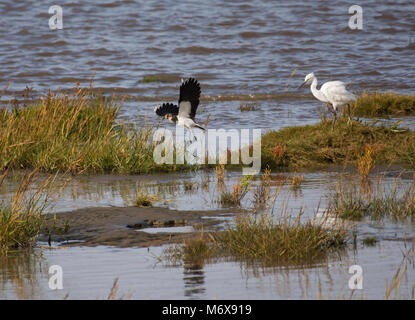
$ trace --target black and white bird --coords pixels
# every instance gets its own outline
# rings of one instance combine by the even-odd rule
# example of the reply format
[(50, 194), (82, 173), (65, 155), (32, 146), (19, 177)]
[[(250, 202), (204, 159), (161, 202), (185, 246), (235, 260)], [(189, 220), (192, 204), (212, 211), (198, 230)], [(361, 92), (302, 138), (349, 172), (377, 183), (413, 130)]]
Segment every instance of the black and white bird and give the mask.
[(197, 109), (199, 102), (201, 92), (200, 85), (197, 80), (193, 78), (189, 78), (181, 84), (180, 89), (180, 94), (178, 104), (178, 106), (172, 103), (164, 103), (160, 105), (154, 107), (154, 110), (157, 115), (174, 123), (179, 126), (183, 126), (190, 130), (193, 137), (194, 135), (192, 129), (194, 127), (205, 131), (205, 129), (194, 121)]

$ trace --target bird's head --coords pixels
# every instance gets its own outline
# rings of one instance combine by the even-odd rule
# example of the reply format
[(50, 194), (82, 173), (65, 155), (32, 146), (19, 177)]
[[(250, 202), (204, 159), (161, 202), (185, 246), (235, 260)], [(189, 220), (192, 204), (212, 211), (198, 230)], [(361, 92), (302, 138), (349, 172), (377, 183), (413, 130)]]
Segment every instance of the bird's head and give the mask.
[(314, 73), (313, 72), (308, 74), (307, 74), (305, 78), (303, 83), (302, 84), (299, 88), (301, 88), (305, 86), (306, 85), (311, 83), (315, 77)]
[(176, 123), (177, 121), (177, 116), (172, 114), (167, 114), (163, 117), (173, 123)]

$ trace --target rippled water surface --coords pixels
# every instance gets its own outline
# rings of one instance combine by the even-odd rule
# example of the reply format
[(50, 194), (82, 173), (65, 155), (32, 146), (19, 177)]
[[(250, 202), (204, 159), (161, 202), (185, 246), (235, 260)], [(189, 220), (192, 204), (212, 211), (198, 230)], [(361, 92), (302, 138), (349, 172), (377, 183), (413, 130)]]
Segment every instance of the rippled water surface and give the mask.
[[(159, 247), (148, 249), (120, 249), (105, 247), (44, 250), (27, 256), (10, 257), (7, 266), (2, 268), (2, 273), (6, 280), (1, 283), (0, 298), (41, 299), (107, 299), (114, 280), (118, 277), (118, 287), (117, 298), (148, 299), (308, 299), (384, 299), (386, 282), (390, 283), (402, 260), (401, 250), (406, 250), (402, 244), (392, 241), (385, 241), (375, 247), (360, 247), (349, 255), (312, 268), (288, 268), (266, 269), (245, 266), (234, 262), (221, 262), (213, 264), (170, 267), (157, 262), (157, 257), (161, 255), (163, 248)], [(61, 265), (65, 273), (63, 290), (49, 290), (48, 285), (48, 267), (55, 264)], [(352, 291), (348, 289), (348, 282), (351, 276), (348, 272), (350, 266), (355, 264), (363, 265), (364, 275), (364, 290)], [(410, 297), (415, 274), (413, 267), (409, 265), (397, 297), (405, 298)]]
[[(225, 127), (231, 120), (233, 125), (266, 128), (293, 124), (287, 117), (288, 112), (299, 122), (309, 122), (318, 119), (318, 102), (314, 101), (306, 90), (300, 92), (296, 89), (306, 74), (314, 70), (321, 81), (340, 79), (350, 84), (351, 91), (374, 90), (392, 90), (403, 93), (413, 92), (414, 66), (415, 5), (409, 1), (365, 1), (363, 8), (363, 30), (350, 30), (348, 26), (350, 1), (307, 1), (302, 2), (282, 1), (216, 1), (212, 2), (176, 1), (83, 1), (63, 0), (58, 3), (63, 9), (63, 30), (50, 30), (48, 26), (50, 1), (4, 1), (0, 3), (1, 20), (0, 25), (0, 86), (12, 82), (3, 99), (20, 98), (20, 93), (26, 86), (33, 87), (35, 96), (43, 94), (49, 89), (73, 88), (77, 80), (86, 87), (93, 75), (95, 86), (110, 94), (128, 95), (123, 110), (128, 117), (152, 113), (152, 106), (160, 101), (177, 99), (180, 77), (196, 76), (202, 84), (202, 105), (211, 116), (211, 125)], [(262, 111), (240, 114), (239, 102), (257, 100)], [(147, 75), (157, 75), (163, 82), (141, 82)], [(282, 116), (285, 121), (273, 122)]]
[[(170, 1), (84, 1), (62, 0), (58, 3), (63, 9), (63, 30), (50, 30), (48, 26), (50, 1), (6, 1), (0, 1), (0, 92), (11, 82), (1, 98), (3, 106), (13, 99), (22, 99), (22, 92), (27, 86), (33, 88), (32, 99), (44, 95), (49, 90), (71, 90), (79, 80), (81, 86), (88, 86), (93, 77), (95, 89), (122, 99), (120, 118), (130, 120), (148, 115), (149, 123), (158, 123), (153, 111), (154, 104), (177, 100), (180, 79), (192, 76), (200, 81), (202, 89), (201, 105), (198, 111), (198, 119), (201, 123), (209, 116), (209, 128), (259, 128), (263, 130), (318, 122), (322, 105), (312, 97), (308, 89), (297, 89), (307, 73), (314, 71), (321, 82), (338, 79), (347, 82), (351, 91), (359, 93), (365, 90), (395, 91), (399, 93), (414, 93), (415, 5), (412, 1), (364, 1), (363, 8), (363, 30), (350, 30), (348, 26), (350, 1)], [(115, 278), (119, 278), (119, 295), (142, 299), (236, 299), (349, 298), (352, 291), (348, 290), (349, 265), (362, 264), (364, 272), (364, 290), (353, 294), (352, 298), (384, 298), (386, 281), (391, 281), (409, 245), (402, 239), (414, 239), (414, 223), (405, 223), (364, 221), (357, 226), (359, 247), (347, 250), (346, 255), (309, 268), (262, 269), (227, 261), (203, 265), (167, 266), (157, 260), (164, 248), (155, 246), (149, 249), (100, 247), (60, 247), (56, 249), (35, 248), (35, 252), (12, 254), (6, 259), (0, 259), (0, 299), (29, 298), (61, 299), (65, 297), (87, 299), (106, 298)], [(218, 208), (215, 175), (211, 172), (148, 176), (80, 176), (70, 180), (52, 209), (59, 212), (94, 206), (126, 206), (131, 204), (139, 187), (162, 197), (156, 205), (178, 210), (202, 210)], [(302, 208), (308, 218), (327, 205), (327, 196), (336, 186), (339, 172), (304, 173), (304, 182), (299, 190), (290, 193), (289, 212), (295, 214)], [(55, 263), (64, 267), (64, 291), (48, 290), (48, 267)], [(403, 297), (409, 297), (415, 281), (414, 266), (409, 264), (400, 291)], [(17, 188), (17, 179), (6, 179), (0, 190), (0, 200), (7, 200)], [(367, 236), (381, 240), (373, 247), (362, 246), (360, 241)], [(226, 179), (228, 189), (239, 180), (239, 174), (230, 172)], [(253, 103), (258, 111), (240, 112), (240, 103)], [(415, 117), (403, 118), (403, 126), (415, 128)], [(245, 198), (244, 207), (252, 207), (252, 192)], [(274, 189), (281, 176), (292, 177), (288, 174), (273, 175)], [(384, 184), (391, 186), (395, 177), (385, 177)], [(411, 183), (411, 179), (401, 179), (402, 184)], [(159, 80), (147, 82), (150, 76)], [(230, 218), (223, 223), (233, 223)]]
[[(403, 253), (408, 253), (415, 233), (414, 223), (385, 221), (361, 221), (355, 228), (357, 244), (356, 249), (350, 245), (344, 254), (329, 258), (326, 262), (305, 268), (301, 267), (264, 268), (231, 261), (220, 261), (215, 263), (191, 265), (170, 265), (167, 260), (159, 261), (166, 246), (140, 249), (132, 248), (92, 247), (71, 247), (59, 246), (50, 250), (46, 245), (29, 254), (13, 253), (6, 259), (0, 259), (0, 271), (2, 275), (0, 299), (26, 298), (62, 299), (66, 296), (75, 299), (105, 299), (108, 295), (114, 279), (119, 278), (119, 297), (145, 299), (313, 299), (321, 298), (342, 299), (385, 299), (386, 282), (390, 283), (399, 265), (407, 265), (407, 270), (397, 297), (408, 298), (415, 283), (415, 266), (405, 259)], [(160, 196), (160, 201), (154, 205), (179, 210), (202, 210), (219, 208), (216, 178), (213, 173), (199, 173), (150, 176), (110, 176), (74, 177), (65, 187), (52, 209), (58, 212), (93, 206), (122, 206), (131, 205), (138, 187), (151, 194)], [(284, 187), (276, 202), (274, 213), (277, 217), (285, 203), (287, 213), (296, 216), (302, 208), (305, 218), (310, 218), (327, 206), (329, 194), (336, 188), (340, 172), (322, 172), (305, 174), (300, 189), (292, 190), (289, 184)], [(48, 268), (56, 263), (64, 268), (64, 290), (54, 291), (48, 289)], [(364, 272), (364, 290), (353, 292), (348, 289), (349, 267), (355, 264), (362, 265)], [(383, 185), (387, 191), (397, 181), (397, 188), (411, 184), (410, 173), (396, 181), (396, 173), (384, 176)], [(7, 178), (1, 191), (1, 200), (6, 200), (17, 188), (16, 179)], [(148, 232), (190, 232), (191, 227), (142, 229)], [(283, 180), (293, 174), (272, 174), (271, 180), (273, 192)], [(240, 177), (230, 171), (224, 180), (229, 189)], [(375, 237), (378, 241), (373, 248), (362, 244), (365, 237)], [(253, 204), (253, 196), (251, 191), (243, 201), (243, 207), (250, 208)], [(357, 178), (355, 173), (342, 173), (346, 182)], [(231, 216), (223, 220), (224, 227), (234, 224)]]

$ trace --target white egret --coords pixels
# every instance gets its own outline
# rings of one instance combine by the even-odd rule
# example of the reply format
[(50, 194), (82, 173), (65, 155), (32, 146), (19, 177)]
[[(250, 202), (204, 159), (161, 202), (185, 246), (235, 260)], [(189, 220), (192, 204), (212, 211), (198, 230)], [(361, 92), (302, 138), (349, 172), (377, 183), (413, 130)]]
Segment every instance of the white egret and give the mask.
[(314, 73), (311, 73), (306, 76), (304, 81), (300, 88), (307, 84), (311, 84), (311, 91), (315, 98), (332, 106), (333, 117), (333, 127), (336, 120), (337, 110), (343, 106), (347, 105), (349, 109), (349, 117), (350, 115), (350, 103), (356, 100), (358, 98), (346, 89), (346, 83), (339, 81), (331, 81), (324, 83), (318, 91), (317, 87), (318, 81)]

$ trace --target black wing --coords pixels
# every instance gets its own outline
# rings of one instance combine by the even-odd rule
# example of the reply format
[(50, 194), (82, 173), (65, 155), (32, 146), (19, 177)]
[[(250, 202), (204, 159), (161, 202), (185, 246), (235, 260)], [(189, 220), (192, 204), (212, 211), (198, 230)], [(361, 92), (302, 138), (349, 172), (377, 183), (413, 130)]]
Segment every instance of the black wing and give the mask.
[(179, 110), (180, 116), (189, 117), (192, 119), (194, 119), (199, 102), (201, 92), (200, 85), (197, 80), (193, 78), (190, 78), (181, 85), (180, 89), (179, 106)]
[(178, 106), (171, 103), (165, 103), (155, 108), (155, 113), (159, 116), (164, 116), (168, 114), (177, 115), (178, 115), (179, 111), (179, 110)]

